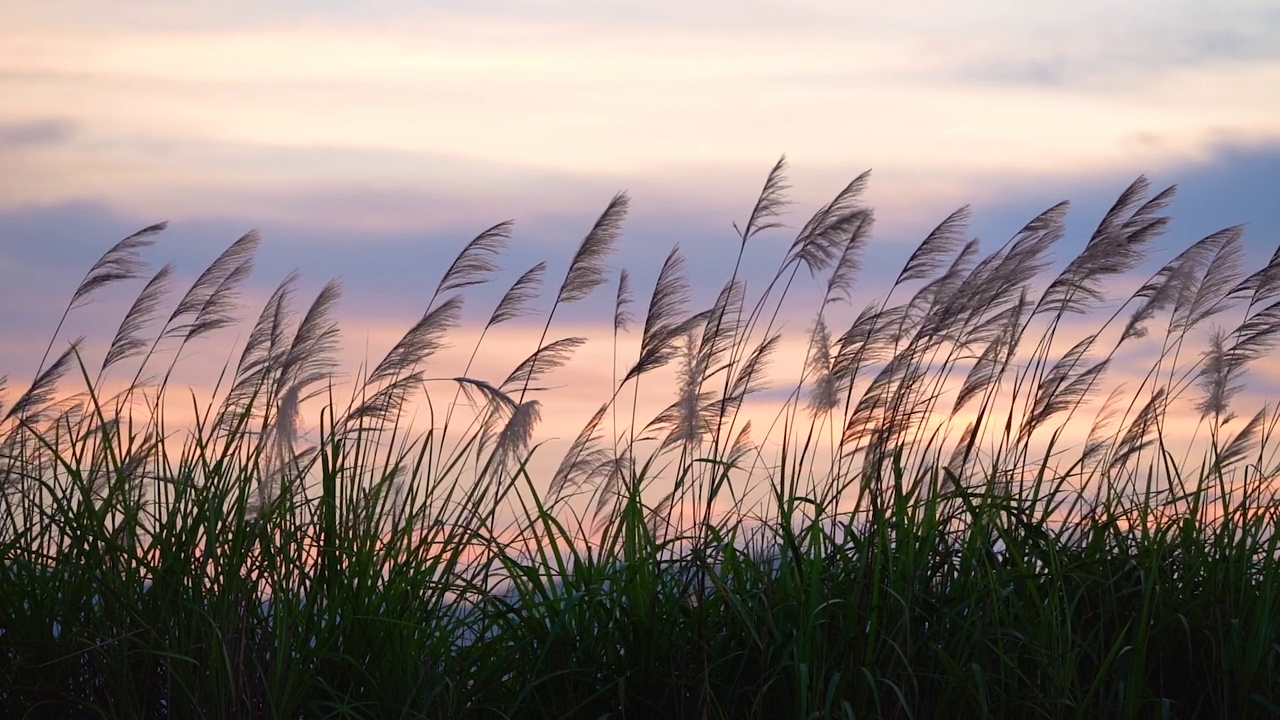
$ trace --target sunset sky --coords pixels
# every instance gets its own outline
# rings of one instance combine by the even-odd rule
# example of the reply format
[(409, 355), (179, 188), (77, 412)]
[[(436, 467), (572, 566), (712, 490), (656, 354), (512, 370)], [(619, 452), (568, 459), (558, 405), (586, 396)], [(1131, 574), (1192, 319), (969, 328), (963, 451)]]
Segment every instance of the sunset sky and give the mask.
[[(708, 299), (728, 276), (722, 260), (737, 250), (731, 222), (744, 220), (773, 161), (786, 152), (791, 167), (792, 227), (864, 169), (874, 169), (866, 199), (878, 216), (863, 275), (869, 303), (919, 240), (955, 207), (973, 204), (971, 233), (995, 248), (1037, 212), (1062, 199), (1074, 201), (1060, 261), (1079, 248), (1111, 201), (1138, 174), (1181, 187), (1159, 260), (1220, 227), (1247, 222), (1248, 268), (1257, 267), (1280, 242), (1280, 6), (1272, 0), (1035, 3), (1015, 1), (885, 3), (625, 0), (614, 2), (491, 0), (464, 3), (303, 1), (18, 0), (0, 5), (0, 371), (24, 388), (70, 293), (96, 257), (123, 235), (163, 219), (172, 223), (147, 258), (174, 262), (189, 279), (238, 235), (258, 227), (265, 241), (244, 303), (250, 316), (285, 274), (298, 268), (307, 293), (341, 275), (343, 343), (354, 363), (377, 357), (420, 315), (445, 263), (475, 233), (503, 219), (517, 222), (501, 285), (541, 258), (554, 285), (578, 242), (616, 190), (629, 190), (633, 205), (613, 268), (629, 267), (642, 298), (673, 243), (687, 251), (696, 297)], [(130, 297), (86, 308), (72, 329), (106, 341)], [(610, 289), (601, 289), (597, 302), (566, 315), (561, 335), (608, 327)], [(600, 374), (610, 348), (601, 344), (557, 376), (572, 392), (574, 373)], [(217, 369), (238, 335), (233, 330), (195, 355)], [(603, 397), (565, 398), (575, 428)], [(536, 335), (513, 328), (507, 339), (521, 342), (495, 368), (529, 352)], [(780, 235), (752, 259), (770, 268), (790, 238)], [(485, 299), (465, 316), (481, 323), (491, 303)], [(802, 338), (808, 317), (790, 325)]]

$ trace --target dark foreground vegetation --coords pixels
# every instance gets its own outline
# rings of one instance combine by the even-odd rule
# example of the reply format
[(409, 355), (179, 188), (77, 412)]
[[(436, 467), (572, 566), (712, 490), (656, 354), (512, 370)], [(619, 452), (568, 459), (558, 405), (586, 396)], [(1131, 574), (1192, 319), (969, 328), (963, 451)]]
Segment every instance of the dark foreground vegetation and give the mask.
[[(109, 249), (76, 288), (67, 312), (77, 312), (107, 287), (139, 280), (142, 288), (108, 343), (65, 342), (58, 327), (33, 384), (9, 395), (0, 416), (0, 717), (665, 718), (1235, 718), (1280, 716), (1280, 590), (1275, 413), (1258, 393), (1239, 398), (1250, 364), (1273, 351), (1280, 328), (1280, 251), (1258, 270), (1246, 270), (1239, 227), (1201, 238), (1161, 265), (1146, 267), (1147, 248), (1164, 232), (1171, 190), (1153, 194), (1143, 178), (1128, 187), (1068, 262), (1052, 263), (1051, 252), (1064, 234), (1065, 203), (1046, 210), (988, 255), (964, 238), (966, 210), (948, 216), (910, 256), (885, 300), (846, 314), (873, 214), (860, 203), (863, 175), (777, 246), (785, 183), (780, 161), (734, 241), (740, 253), (720, 292), (697, 312), (679, 251), (666, 257), (631, 346), (631, 278), (604, 265), (620, 234), (627, 197), (613, 198), (535, 314), (548, 267), (540, 263), (515, 279), (481, 326), (490, 336), (535, 321), (543, 337), (504, 379), (472, 377), (472, 367), (438, 369), (432, 360), (462, 320), (461, 297), (493, 278), (511, 228), (502, 223), (473, 239), (444, 274), (423, 315), (379, 363), (346, 380), (337, 376), (336, 282), (301, 307), (292, 275), (270, 296), (206, 401), (169, 384), (185, 350), (237, 325), (237, 299), (259, 240), (251, 233), (230, 246), (178, 296), (171, 266), (150, 275), (140, 256), (163, 226), (151, 227)], [(554, 334), (560, 308), (608, 292), (618, 379), (580, 435), (539, 472), (538, 424), (555, 404), (548, 373), (572, 380), (571, 356), (584, 339)], [(762, 283), (742, 271), (773, 246), (783, 258)], [(783, 337), (781, 319), (811, 316), (807, 338)], [(674, 386), (670, 404), (643, 421), (644, 400)], [(793, 340), (804, 362), (766, 367)], [(1238, 419), (1231, 405), (1255, 401)]]

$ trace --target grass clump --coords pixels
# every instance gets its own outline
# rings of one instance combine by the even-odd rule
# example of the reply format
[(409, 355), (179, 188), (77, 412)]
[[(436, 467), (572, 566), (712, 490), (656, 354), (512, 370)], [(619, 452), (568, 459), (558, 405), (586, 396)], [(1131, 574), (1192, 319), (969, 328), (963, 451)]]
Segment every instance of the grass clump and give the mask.
[[(1077, 255), (1056, 270), (1049, 254), (1065, 233), (1066, 203), (1050, 207), (990, 254), (964, 238), (968, 209), (951, 214), (913, 251), (883, 300), (846, 315), (874, 216), (860, 199), (868, 178), (860, 175), (802, 224), (771, 275), (747, 285), (760, 237), (780, 233), (787, 185), (780, 160), (737, 233), (738, 257), (720, 289), (700, 310), (678, 247), (665, 258), (639, 324), (629, 272), (611, 278), (606, 263), (620, 236), (628, 198), (618, 194), (584, 236), (542, 316), (531, 310), (548, 277), (545, 262), (527, 269), (498, 299), (465, 366), (454, 375), (427, 370), (462, 321), (462, 296), (494, 278), (512, 226), (499, 223), (468, 243), (442, 276), (422, 315), (380, 361), (349, 382), (339, 381), (336, 281), (299, 311), (293, 274), (272, 292), (207, 401), (173, 398), (170, 383), (187, 347), (238, 323), (238, 298), (260, 240), (252, 232), (233, 243), (176, 299), (171, 265), (149, 276), (142, 255), (163, 224), (122, 240), (97, 261), (72, 295), (64, 320), (109, 286), (138, 280), (142, 288), (104, 349), (54, 336), (32, 383), (0, 409), (0, 714), (9, 717), (670, 717), (1027, 718), (1266, 717), (1280, 715), (1280, 618), (1274, 409), (1258, 403), (1242, 421), (1231, 413), (1250, 364), (1272, 351), (1280, 328), (1280, 250), (1257, 271), (1244, 272), (1241, 229), (1232, 227), (1195, 242), (1149, 275), (1126, 300), (1107, 291), (1132, 279), (1165, 227), (1172, 189), (1154, 193), (1142, 177), (1124, 190)], [(612, 281), (615, 384), (556, 464), (538, 469), (548, 379), (586, 340), (554, 334), (560, 309), (603, 291)], [(502, 379), (473, 376), (486, 336), (532, 319), (540, 339)], [(798, 343), (780, 330), (807, 303), (812, 330)], [(304, 409), (315, 409), (319, 424), (303, 428)]]

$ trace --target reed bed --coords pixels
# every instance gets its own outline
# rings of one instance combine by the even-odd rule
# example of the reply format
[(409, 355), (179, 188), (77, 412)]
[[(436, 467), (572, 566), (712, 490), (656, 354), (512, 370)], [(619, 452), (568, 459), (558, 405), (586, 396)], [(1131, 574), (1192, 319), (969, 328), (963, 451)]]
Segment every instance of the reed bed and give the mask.
[[(1275, 409), (1244, 389), (1280, 334), (1280, 249), (1258, 270), (1246, 270), (1241, 227), (1224, 228), (1151, 267), (1151, 247), (1165, 233), (1173, 187), (1155, 193), (1143, 177), (1126, 187), (1075, 256), (1055, 262), (1068, 205), (1051, 206), (990, 252), (966, 237), (967, 207), (945, 217), (912, 253), (884, 298), (857, 309), (858, 272), (874, 224), (862, 174), (797, 227), (786, 229), (786, 161), (778, 161), (731, 241), (738, 251), (716, 295), (699, 308), (678, 247), (667, 255), (648, 294), (607, 264), (621, 237), (628, 198), (617, 194), (584, 236), (556, 285), (542, 262), (517, 277), (491, 309), (471, 358), (514, 325), (539, 327), (541, 338), (503, 378), (432, 362), (461, 324), (463, 300), (496, 277), (513, 225), (497, 224), (468, 242), (442, 275), (422, 315), (380, 360), (347, 377), (339, 371), (338, 282), (301, 304), (296, 275), (280, 283), (250, 324), (241, 326), (240, 295), (260, 241), (254, 232), (237, 239), (179, 294), (173, 265), (152, 272), (142, 258), (166, 226), (151, 226), (109, 248), (73, 291), (63, 321), (112, 286), (140, 286), (110, 342), (66, 341), (59, 322), (31, 385), (14, 389), (0, 409), (0, 715), (7, 717), (1179, 718), (1280, 716), (1280, 574), (1277, 533)], [(611, 299), (616, 381), (582, 431), (540, 472), (543, 418), (556, 412), (551, 377), (572, 377), (572, 357), (586, 339), (557, 333), (565, 308), (592, 296)], [(241, 327), (247, 337), (205, 401), (170, 383), (185, 351)], [(778, 258), (771, 281), (746, 281), (757, 252)], [(193, 423), (165, 423), (176, 403), (196, 416)], [(809, 325), (799, 338), (781, 329), (803, 312)], [(667, 406), (644, 416), (645, 399), (670, 393)], [(789, 346), (802, 347), (803, 361), (782, 366)], [(411, 421), (425, 406), (428, 428)]]

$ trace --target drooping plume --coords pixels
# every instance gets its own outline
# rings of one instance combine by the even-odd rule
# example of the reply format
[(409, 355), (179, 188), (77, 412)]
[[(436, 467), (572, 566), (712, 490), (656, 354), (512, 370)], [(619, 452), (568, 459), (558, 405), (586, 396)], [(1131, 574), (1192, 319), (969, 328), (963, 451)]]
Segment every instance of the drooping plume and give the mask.
[(557, 304), (570, 303), (583, 299), (606, 281), (605, 258), (612, 252), (620, 234), (629, 203), (626, 192), (619, 192), (614, 197), (580, 244), (571, 262), (556, 298)]

